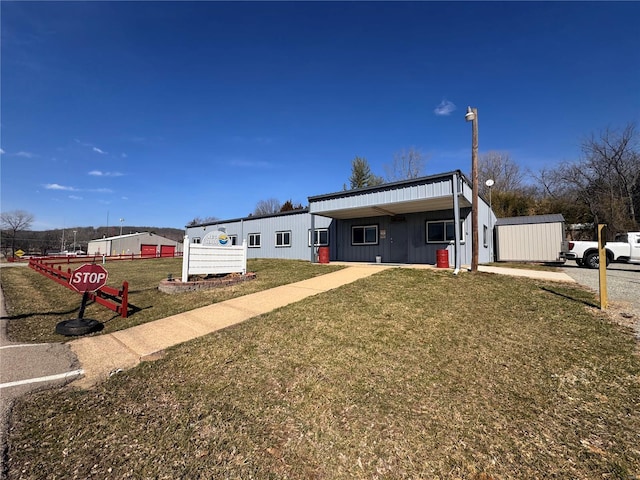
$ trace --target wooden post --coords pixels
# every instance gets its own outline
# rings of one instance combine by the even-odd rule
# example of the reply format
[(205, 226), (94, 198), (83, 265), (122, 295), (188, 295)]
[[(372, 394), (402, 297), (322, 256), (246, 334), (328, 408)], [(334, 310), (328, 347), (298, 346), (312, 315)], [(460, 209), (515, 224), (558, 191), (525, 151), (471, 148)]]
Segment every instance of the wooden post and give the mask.
[(606, 228), (606, 224), (598, 224), (598, 243), (599, 265), (599, 280), (600, 306), (601, 310), (606, 310), (608, 306), (607, 289), (606, 274), (607, 260), (605, 247), (606, 241), (602, 231)]

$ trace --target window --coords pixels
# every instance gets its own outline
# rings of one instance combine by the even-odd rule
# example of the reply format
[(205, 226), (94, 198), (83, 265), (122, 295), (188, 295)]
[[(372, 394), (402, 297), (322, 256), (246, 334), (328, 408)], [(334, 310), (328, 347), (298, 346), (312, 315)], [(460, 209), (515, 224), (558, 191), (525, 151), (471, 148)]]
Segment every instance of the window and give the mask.
[[(426, 239), (427, 243), (443, 243), (453, 241), (455, 238), (455, 225), (453, 220), (447, 220), (443, 221), (430, 221), (426, 222)], [(460, 241), (464, 243), (464, 224), (462, 220), (460, 223)]]
[[(329, 229), (314, 229), (314, 246), (329, 246)], [(308, 241), (308, 245), (311, 246), (311, 230), (309, 230)]]
[(195, 237), (192, 239), (192, 243), (195, 244), (200, 244), (201, 242), (201, 238), (199, 237)]
[(275, 245), (277, 247), (290, 247), (291, 245), (291, 232), (289, 231), (279, 231), (281, 232), (276, 232), (276, 236)]
[(231, 241), (231, 245), (233, 246), (237, 245), (237, 239), (238, 239), (237, 235), (228, 235)]
[(352, 245), (374, 245), (378, 243), (378, 225), (369, 225), (367, 226), (356, 226), (352, 227)]
[(256, 248), (260, 247), (261, 243), (261, 234), (259, 233), (251, 233), (249, 234), (248, 235), (248, 247), (252, 248)]
[(483, 239), (484, 247), (488, 247), (489, 246), (488, 233), (488, 227), (485, 225), (483, 225)]

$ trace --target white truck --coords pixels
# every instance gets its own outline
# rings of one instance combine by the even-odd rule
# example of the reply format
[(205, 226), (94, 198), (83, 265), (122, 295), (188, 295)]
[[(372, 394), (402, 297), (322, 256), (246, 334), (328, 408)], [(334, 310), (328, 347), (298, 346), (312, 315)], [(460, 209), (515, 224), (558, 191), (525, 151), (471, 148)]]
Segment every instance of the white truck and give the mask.
[[(629, 232), (629, 233), (617, 235), (615, 242), (609, 242), (605, 243), (606, 261), (607, 266), (612, 262), (640, 263), (640, 232)], [(563, 243), (562, 252), (562, 256), (567, 259), (575, 260), (577, 265), (595, 269), (599, 268), (598, 241), (569, 241)]]

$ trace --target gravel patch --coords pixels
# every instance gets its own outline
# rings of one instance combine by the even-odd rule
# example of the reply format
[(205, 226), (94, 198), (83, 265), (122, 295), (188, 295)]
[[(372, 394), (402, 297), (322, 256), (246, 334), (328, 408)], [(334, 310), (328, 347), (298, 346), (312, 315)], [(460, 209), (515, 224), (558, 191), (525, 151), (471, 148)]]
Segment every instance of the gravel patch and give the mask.
[[(636, 336), (640, 341), (640, 265), (636, 264), (612, 263), (607, 270), (607, 291), (609, 303), (609, 311), (616, 322), (630, 326), (634, 331)], [(599, 291), (599, 271), (577, 266), (574, 261), (568, 261), (562, 270), (579, 283), (597, 292)]]

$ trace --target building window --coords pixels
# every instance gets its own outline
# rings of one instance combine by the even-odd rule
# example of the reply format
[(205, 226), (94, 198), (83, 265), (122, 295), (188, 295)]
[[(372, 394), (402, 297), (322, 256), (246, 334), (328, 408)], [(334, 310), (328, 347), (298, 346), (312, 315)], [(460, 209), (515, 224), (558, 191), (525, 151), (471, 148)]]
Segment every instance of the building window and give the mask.
[(192, 243), (195, 244), (200, 244), (201, 242), (201, 238), (199, 237), (195, 237), (192, 239)]
[[(314, 246), (329, 246), (329, 229), (314, 229)], [(308, 237), (308, 245), (311, 246), (311, 230), (309, 230)]]
[(237, 244), (237, 242), (238, 238), (237, 235), (228, 235), (231, 241), (231, 245), (234, 246), (238, 245)]
[(373, 245), (378, 244), (378, 225), (370, 225), (366, 226), (352, 226), (352, 245)]
[(248, 234), (248, 247), (253, 248), (259, 248), (261, 245), (261, 234), (259, 233), (252, 233)]
[[(426, 243), (441, 243), (450, 242), (455, 240), (455, 225), (453, 220), (446, 220), (442, 221), (426, 221)], [(464, 243), (464, 222), (460, 221), (460, 241)]]
[(281, 232), (276, 232), (276, 236), (275, 245), (277, 247), (290, 247), (291, 245), (291, 232), (289, 231), (279, 231)]
[(487, 225), (483, 225), (483, 239), (484, 247), (488, 247), (489, 245), (488, 233), (488, 229)]

